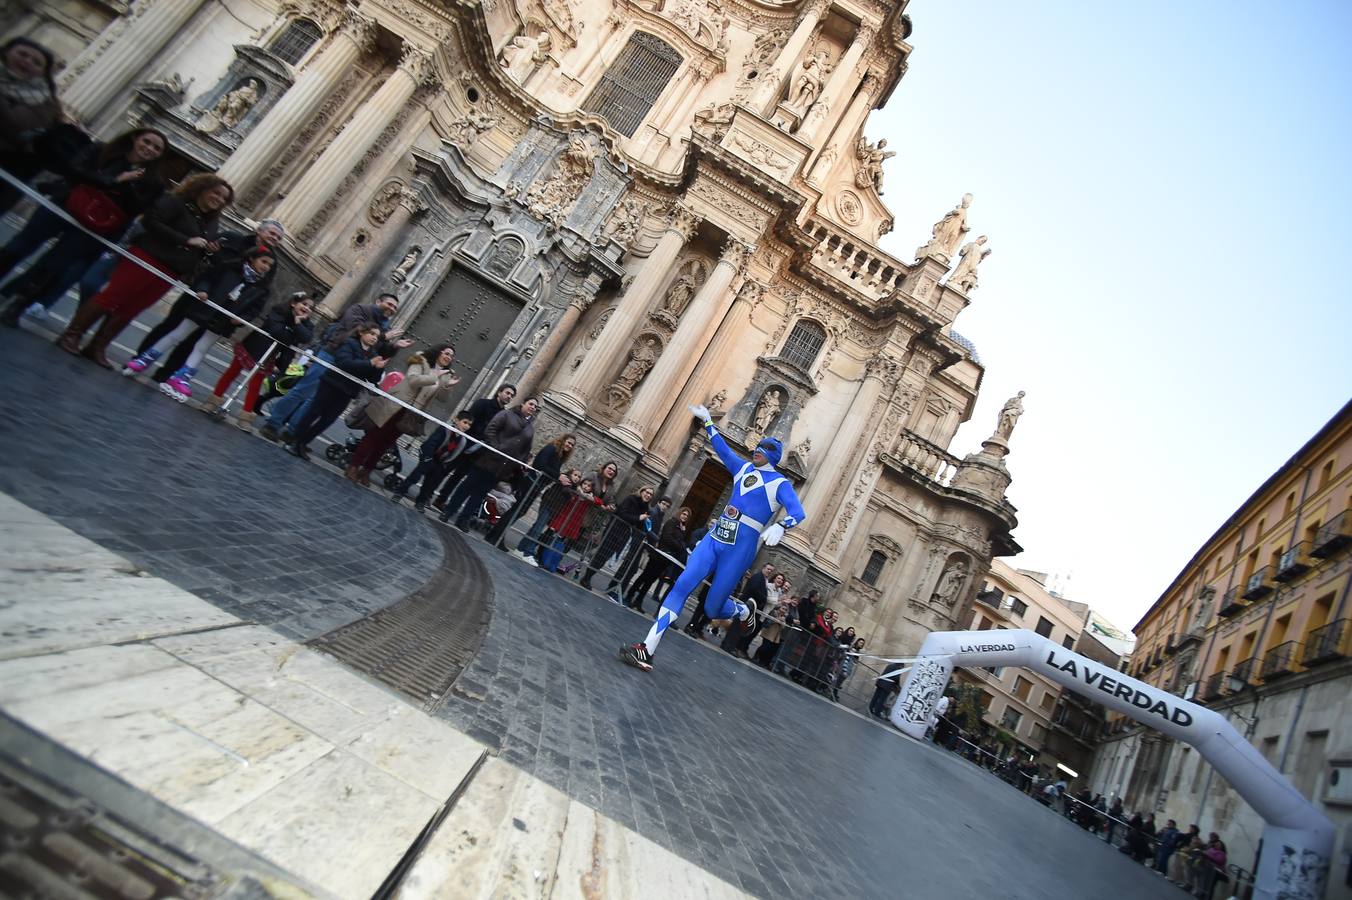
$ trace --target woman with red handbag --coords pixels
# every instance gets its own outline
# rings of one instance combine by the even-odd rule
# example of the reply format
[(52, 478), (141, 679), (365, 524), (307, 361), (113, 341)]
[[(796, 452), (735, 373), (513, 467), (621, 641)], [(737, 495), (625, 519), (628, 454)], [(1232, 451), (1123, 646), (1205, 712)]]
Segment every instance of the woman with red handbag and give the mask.
[(61, 168), (67, 186), (61, 198), (66, 211), (84, 227), (78, 230), (40, 206), (24, 228), (0, 252), (0, 273), (7, 273), (55, 235), (58, 241), (32, 263), (25, 275), (7, 285), (4, 292), (14, 298), (0, 316), (0, 322), (15, 328), (25, 310), (36, 301), (45, 308), (60, 299), (105, 250), (98, 237), (117, 242), (135, 217), (147, 209), (165, 190), (158, 166), (168, 147), (167, 138), (156, 129), (136, 129), (105, 144), (91, 143)]
[[(171, 278), (190, 283), (216, 248), (219, 214), (233, 198), (233, 189), (225, 180), (214, 174), (197, 174), (186, 179), (174, 192), (162, 196), (141, 216), (142, 233), (132, 241), (129, 250), (133, 259), (123, 258), (113, 270), (104, 289), (80, 306), (56, 344), (68, 353), (85, 356), (104, 368), (113, 368), (105, 353), (112, 341), (129, 323), (163, 296), (171, 287)], [(84, 350), (79, 346), (85, 331), (102, 320), (102, 324)]]

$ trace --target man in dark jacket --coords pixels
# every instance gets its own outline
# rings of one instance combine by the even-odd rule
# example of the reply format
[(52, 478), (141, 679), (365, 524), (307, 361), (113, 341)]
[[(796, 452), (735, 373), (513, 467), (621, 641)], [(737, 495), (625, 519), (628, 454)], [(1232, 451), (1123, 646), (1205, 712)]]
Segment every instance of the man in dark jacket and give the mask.
[[(456, 515), (455, 526), (467, 532), (489, 491), (500, 481), (510, 481), (518, 472), (522, 463), (529, 459), (533, 443), (534, 421), (538, 408), (538, 399), (530, 397), (517, 407), (500, 411), (490, 422), (484, 434), (484, 443), (488, 446), (479, 448), (465, 475), (450, 495), (439, 517), (443, 523)], [(466, 455), (473, 453), (472, 448), (466, 448)]]
[[(760, 625), (759, 616), (745, 622), (735, 622), (728, 628), (721, 645), (722, 650), (746, 659), (746, 651)], [(758, 571), (751, 574), (746, 580), (740, 595), (743, 599), (754, 603), (756, 611), (764, 611), (768, 603), (768, 585), (775, 573), (774, 565), (767, 563)]]
[(630, 541), (629, 548), (621, 565), (608, 582), (606, 592), (608, 597), (616, 602), (626, 602), (630, 585), (637, 573), (640, 554), (645, 547), (651, 547), (656, 545), (665, 520), (665, 515), (670, 506), (670, 498), (664, 496), (648, 507), (648, 519), (643, 525), (643, 531), (639, 533)]
[[(592, 589), (591, 580), (597, 571), (602, 568), (611, 557), (619, 553), (632, 535), (639, 540), (649, 526), (651, 517), (649, 509), (654, 493), (652, 487), (644, 486), (636, 493), (624, 498), (614, 511), (614, 517), (608, 525), (597, 550), (587, 567), (579, 584), (588, 590)], [(609, 597), (614, 602), (621, 602), (617, 595)]]
[(875, 692), (869, 703), (869, 711), (875, 718), (886, 719), (886, 705), (890, 696), (900, 691), (901, 682), (900, 673), (905, 667), (903, 663), (890, 663), (875, 681)]
[(468, 443), (464, 434), (470, 427), (472, 417), (468, 410), (460, 410), (451, 422), (458, 431), (452, 431), (442, 426), (436, 427), (420, 446), (418, 464), (392, 493), (391, 500), (397, 503), (402, 501), (411, 487), (422, 480), (422, 486), (415, 500), (415, 509), (421, 513), (450, 468), (462, 455)]
[(471, 424), (467, 434), (471, 440), (466, 449), (454, 466), (450, 469), (434, 504), (437, 508), (442, 509), (451, 493), (466, 473), (473, 462), (475, 455), (481, 451), (480, 442), (484, 442), (487, 429), (492, 420), (510, 405), (516, 394), (516, 387), (511, 384), (503, 384), (493, 396), (475, 400), (467, 409), (471, 419)]

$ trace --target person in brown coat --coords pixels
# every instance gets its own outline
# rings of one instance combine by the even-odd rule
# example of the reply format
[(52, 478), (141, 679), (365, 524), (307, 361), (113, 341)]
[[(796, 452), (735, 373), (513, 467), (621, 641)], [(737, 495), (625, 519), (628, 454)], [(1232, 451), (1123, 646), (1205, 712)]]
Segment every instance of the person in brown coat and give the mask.
[(539, 405), (537, 398), (529, 397), (518, 406), (500, 411), (490, 422), (485, 433), (485, 443), (489, 446), (476, 453), (473, 464), (451, 494), (439, 518), (444, 523), (456, 514), (455, 526), (468, 532), (471, 519), (475, 516), (488, 492), (500, 481), (511, 481), (530, 457), (534, 432), (534, 421)]
[[(369, 475), (381, 458), (403, 434), (423, 435), (428, 421), (383, 395), (375, 395), (365, 409), (372, 426), (358, 444), (344, 474), (348, 479), (363, 485), (369, 485)], [(461, 379), (450, 370), (455, 350), (447, 344), (431, 348), (426, 354), (415, 354), (409, 358), (403, 380), (390, 392), (391, 396), (420, 410), (425, 409), (435, 400), (446, 395)]]

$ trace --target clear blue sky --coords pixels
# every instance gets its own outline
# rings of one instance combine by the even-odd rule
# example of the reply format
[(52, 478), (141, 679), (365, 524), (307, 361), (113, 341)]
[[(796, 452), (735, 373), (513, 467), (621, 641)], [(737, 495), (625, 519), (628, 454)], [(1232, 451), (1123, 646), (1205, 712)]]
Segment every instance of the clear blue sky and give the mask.
[(1130, 629), (1215, 528), (1352, 396), (1352, 311), (1345, 271), (1352, 228), (1352, 65), (1345, 43), (1352, 32), (1352, 4), (1345, 2), (1133, 4), (914, 0), (911, 69), (865, 130), (900, 153), (885, 166), (885, 199), (897, 221), (882, 247), (909, 261), (934, 222), (966, 192), (974, 193), (971, 236), (988, 233), (994, 253), (980, 268), (981, 283), (954, 327), (975, 342), (987, 370), (979, 405), (951, 448), (960, 455), (977, 450), (1005, 400), (1019, 389), (1029, 392), (1007, 462), (1015, 480), (1008, 495), (1020, 511), (1018, 566), (1071, 577), (1064, 592)]

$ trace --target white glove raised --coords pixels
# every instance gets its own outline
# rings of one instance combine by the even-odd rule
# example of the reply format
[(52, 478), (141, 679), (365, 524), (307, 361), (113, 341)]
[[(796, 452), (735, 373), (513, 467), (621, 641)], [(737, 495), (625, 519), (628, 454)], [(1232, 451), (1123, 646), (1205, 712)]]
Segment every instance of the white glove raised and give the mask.
[(785, 528), (777, 522), (769, 526), (762, 531), (761, 537), (765, 545), (770, 546), (776, 546), (785, 534)]
[(704, 422), (710, 421), (711, 417), (708, 408), (701, 404), (694, 404), (689, 407), (690, 413)]

